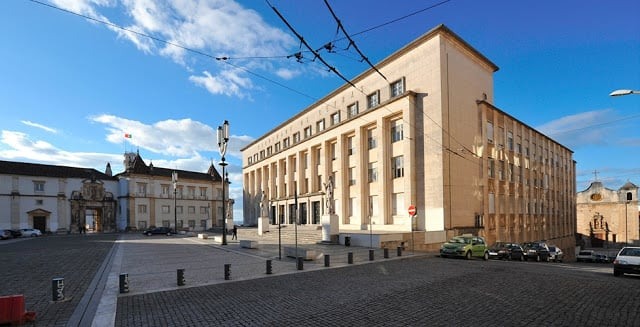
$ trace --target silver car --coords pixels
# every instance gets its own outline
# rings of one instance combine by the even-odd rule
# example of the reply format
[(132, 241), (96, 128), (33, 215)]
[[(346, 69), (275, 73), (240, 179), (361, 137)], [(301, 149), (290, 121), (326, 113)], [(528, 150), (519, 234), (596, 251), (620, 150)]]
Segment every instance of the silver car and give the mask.
[(42, 232), (38, 229), (24, 228), (25, 229), (21, 229), (22, 235), (22, 237), (35, 237), (42, 236)]
[(559, 247), (555, 246), (549, 246), (549, 259), (554, 262), (562, 262), (563, 260), (564, 254), (562, 250)]

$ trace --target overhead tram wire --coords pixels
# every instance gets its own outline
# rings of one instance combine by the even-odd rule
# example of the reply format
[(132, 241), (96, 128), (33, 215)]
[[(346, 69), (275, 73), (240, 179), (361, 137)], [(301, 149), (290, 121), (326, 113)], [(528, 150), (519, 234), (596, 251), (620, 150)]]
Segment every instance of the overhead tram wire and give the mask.
[(347, 79), (340, 73), (336, 69), (336, 68), (330, 65), (321, 57), (319, 53), (310, 46), (304, 39), (289, 23), (273, 5), (267, 0), (265, 0), (267, 3), (274, 11), (278, 16), (285, 24), (296, 36), (300, 41), (307, 49), (313, 53), (314, 57), (320, 60), (327, 68), (353, 87), (357, 89), (357, 88), (352, 82)]
[[(122, 27), (116, 24), (98, 19), (78, 13), (36, 0), (28, 0), (34, 3), (48, 7), (89, 20), (118, 29), (162, 43), (180, 48), (186, 51), (200, 55), (223, 62), (237, 69), (243, 70), (250, 74), (281, 87), (315, 101), (321, 100), (319, 98), (309, 95), (280, 83), (248, 69), (244, 67), (233, 64), (228, 61), (230, 59), (247, 59), (245, 58), (219, 57), (172, 42), (153, 36)], [(445, 146), (425, 133), (423, 135), (430, 139), (439, 146), (445, 150), (450, 152), (470, 162), (475, 163), (469, 159), (464, 157), (457, 152)], [(327, 103), (325, 104), (336, 109), (341, 109), (331, 104)], [(391, 113), (391, 110), (384, 105), (380, 108), (384, 108)], [(365, 94), (364, 92), (356, 87), (356, 88), (360, 93)], [(355, 117), (361, 119), (367, 121), (362, 117)], [(405, 121), (411, 126), (411, 122)], [(412, 16), (410, 14), (404, 17)], [(351, 82), (349, 84), (355, 87)], [(438, 125), (441, 129), (443, 128)]]
[(335, 13), (330, 5), (327, 0), (323, 0), (335, 20), (339, 28), (343, 33), (348, 40), (350, 45), (346, 48), (348, 49), (352, 45), (356, 51), (360, 54), (361, 58), (384, 79), (387, 80), (387, 79), (370, 61), (360, 50), (353, 39), (348, 34), (340, 20)]

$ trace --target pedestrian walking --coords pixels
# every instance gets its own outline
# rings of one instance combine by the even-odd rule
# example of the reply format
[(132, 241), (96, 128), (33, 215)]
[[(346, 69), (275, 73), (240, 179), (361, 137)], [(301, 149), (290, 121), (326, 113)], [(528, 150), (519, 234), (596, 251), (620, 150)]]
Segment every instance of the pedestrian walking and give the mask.
[(235, 239), (237, 240), (237, 225), (235, 225), (233, 226), (232, 235), (232, 240)]

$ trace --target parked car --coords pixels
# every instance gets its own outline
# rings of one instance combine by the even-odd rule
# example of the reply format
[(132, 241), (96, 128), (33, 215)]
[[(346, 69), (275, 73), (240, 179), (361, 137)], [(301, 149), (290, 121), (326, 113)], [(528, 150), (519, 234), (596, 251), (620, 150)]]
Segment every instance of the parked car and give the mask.
[(10, 230), (2, 229), (0, 229), (0, 240), (3, 240), (13, 238), (12, 233), (11, 234)]
[(13, 238), (18, 238), (22, 236), (22, 232), (18, 229), (10, 229), (9, 231), (12, 235)]
[(546, 261), (547, 263), (550, 259), (549, 247), (545, 242), (539, 241), (534, 242), (527, 242), (523, 244), (524, 256), (525, 260)]
[(144, 235), (149, 236), (157, 234), (163, 234), (169, 236), (171, 236), (173, 232), (173, 231), (171, 228), (167, 227), (154, 227), (156, 228), (152, 228), (144, 230), (143, 233)]
[(524, 260), (524, 256), (522, 247), (518, 243), (502, 242), (495, 242), (488, 250), (489, 258), (499, 259), (514, 260)]
[(563, 252), (559, 247), (555, 246), (549, 246), (549, 259), (554, 262), (562, 262), (564, 257), (564, 253)]
[(581, 250), (576, 257), (576, 261), (579, 262), (595, 262), (596, 258), (596, 255), (594, 250)]
[(612, 260), (609, 256), (602, 254), (596, 254), (595, 262), (598, 263), (611, 263), (612, 261)]
[(34, 229), (26, 228), (25, 229), (21, 229), (22, 235), (24, 237), (33, 237), (42, 236), (42, 232), (38, 229)]
[(620, 276), (624, 274), (640, 274), (640, 247), (623, 247), (619, 252), (613, 262), (614, 266), (613, 271), (613, 276)]
[(480, 257), (487, 261), (489, 257), (488, 248), (484, 239), (484, 238), (478, 236), (474, 236), (470, 234), (463, 234), (463, 235), (454, 237), (450, 240), (442, 245), (440, 251), (440, 257), (463, 257), (466, 259), (470, 259), (473, 257)]

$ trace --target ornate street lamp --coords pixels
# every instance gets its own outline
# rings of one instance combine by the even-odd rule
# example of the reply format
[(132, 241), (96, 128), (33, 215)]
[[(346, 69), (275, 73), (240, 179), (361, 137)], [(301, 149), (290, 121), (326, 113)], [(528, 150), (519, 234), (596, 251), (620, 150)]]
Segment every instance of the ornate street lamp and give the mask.
[(226, 234), (226, 216), (225, 209), (226, 211), (225, 192), (225, 167), (227, 164), (225, 161), (225, 156), (227, 151), (227, 147), (229, 139), (229, 124), (227, 120), (225, 120), (222, 126), (218, 126), (217, 133), (217, 142), (221, 158), (220, 166), (222, 167), (222, 217), (223, 221), (222, 240), (222, 245), (227, 245)]
[(175, 233), (178, 234), (177, 225), (177, 190), (178, 174), (176, 171), (172, 171), (172, 180), (174, 191), (174, 223)]

